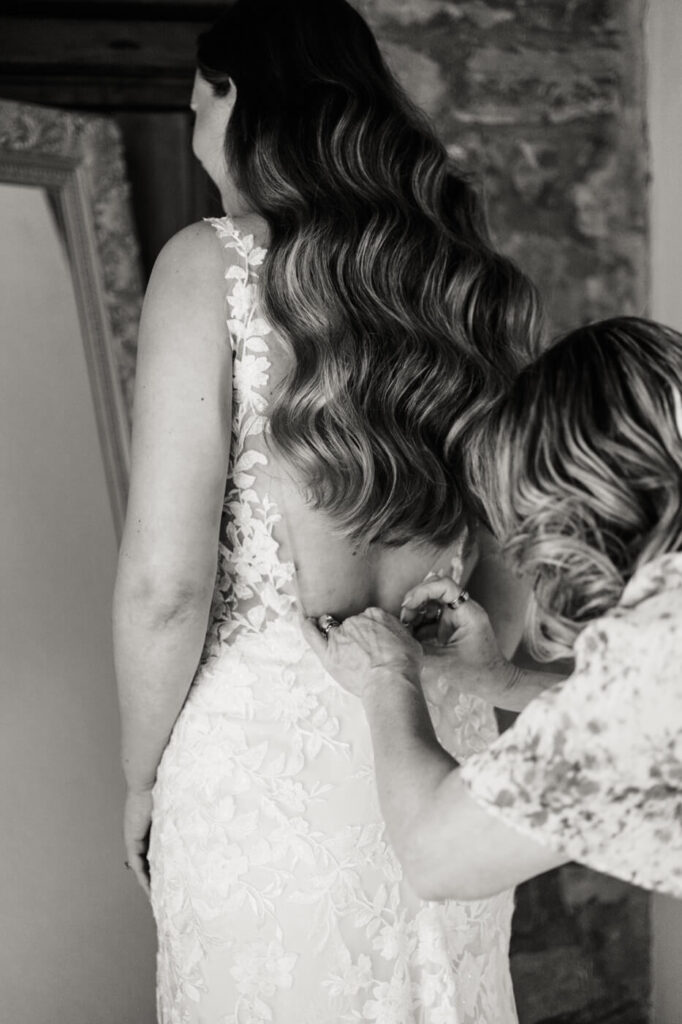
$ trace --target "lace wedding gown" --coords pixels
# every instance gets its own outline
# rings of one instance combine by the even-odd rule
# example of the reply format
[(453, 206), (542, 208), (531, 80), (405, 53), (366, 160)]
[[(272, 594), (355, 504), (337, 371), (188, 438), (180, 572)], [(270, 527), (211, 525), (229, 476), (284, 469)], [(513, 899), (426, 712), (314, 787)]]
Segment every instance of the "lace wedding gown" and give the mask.
[[(344, 692), (324, 671), (302, 639), (297, 621), (295, 568), (287, 556), (287, 530), (293, 527), (278, 512), (278, 480), (266, 442), (268, 391), (284, 364), (285, 348), (258, 313), (257, 277), (265, 252), (226, 218), (212, 222), (227, 253), (228, 324), (234, 352), (233, 435), (213, 605), (203, 659), (158, 770), (149, 856), (154, 910), (158, 931), (158, 1008), (160, 1024), (339, 1024), (362, 1021), (399, 1024), (516, 1024), (508, 961), (512, 892), (479, 902), (430, 904), (417, 898), (406, 882), (383, 827), (374, 780), (370, 735), (360, 700)], [(497, 735), (491, 710), (473, 697), (460, 698), (461, 724), (444, 743), (458, 759), (483, 749)]]

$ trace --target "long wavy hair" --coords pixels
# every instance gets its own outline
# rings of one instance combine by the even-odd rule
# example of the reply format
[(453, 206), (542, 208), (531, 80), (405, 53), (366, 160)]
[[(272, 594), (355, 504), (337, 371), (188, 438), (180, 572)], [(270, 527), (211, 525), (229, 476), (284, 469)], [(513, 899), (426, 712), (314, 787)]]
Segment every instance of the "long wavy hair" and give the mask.
[(467, 505), (454, 478), (461, 435), (510, 381), (537, 338), (535, 288), (510, 261), (493, 251), (476, 187), (456, 171), (430, 125), (409, 100), (387, 68), (368, 25), (346, 0), (235, 0), (214, 27), (198, 39), (198, 69), (217, 95), (227, 95), (234, 81), (237, 95), (225, 142), (226, 163), (238, 189), (269, 225), (271, 240), (261, 279), (263, 310), (294, 353), (290, 372), (276, 396), (271, 418), (272, 440), (298, 472), (313, 505), (328, 512), (342, 532), (358, 541), (400, 544), (412, 539), (444, 544), (455, 538), (467, 520)]
[(661, 554), (682, 549), (682, 334), (640, 318), (620, 317), (586, 326), (565, 336), (525, 370), (472, 435), (468, 456), (468, 478), (492, 529), (504, 543), (512, 562), (536, 580), (526, 636), (532, 653), (544, 661), (568, 653), (582, 627), (617, 603), (626, 584), (637, 569)]

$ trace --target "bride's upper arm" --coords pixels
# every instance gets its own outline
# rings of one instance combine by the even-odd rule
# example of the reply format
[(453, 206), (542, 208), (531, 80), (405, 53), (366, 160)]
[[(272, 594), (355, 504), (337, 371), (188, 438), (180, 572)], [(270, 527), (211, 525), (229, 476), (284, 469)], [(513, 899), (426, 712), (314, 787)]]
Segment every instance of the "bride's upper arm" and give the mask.
[(224, 266), (221, 248), (210, 225), (201, 223), (186, 228), (169, 241), (157, 259), (147, 291), (140, 325), (134, 405), (131, 480), (119, 575), (129, 573), (137, 592), (168, 601), (211, 586), (216, 564), (217, 540), (231, 436), (231, 349), (226, 327)]

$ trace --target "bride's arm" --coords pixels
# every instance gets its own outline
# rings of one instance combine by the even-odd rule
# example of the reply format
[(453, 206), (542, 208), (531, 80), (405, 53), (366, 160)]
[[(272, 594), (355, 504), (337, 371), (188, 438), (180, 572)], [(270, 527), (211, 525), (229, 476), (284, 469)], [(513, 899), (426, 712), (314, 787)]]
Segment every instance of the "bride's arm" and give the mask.
[(202, 224), (187, 228), (169, 242), (157, 260), (147, 292), (139, 334), (130, 489), (115, 590), (113, 613), (115, 658), (121, 715), (123, 768), (130, 791), (147, 793), (154, 783), (157, 766), (196, 669), (204, 640), (216, 568), (219, 527), (231, 433), (231, 351), (225, 332), (223, 256), (210, 227)]

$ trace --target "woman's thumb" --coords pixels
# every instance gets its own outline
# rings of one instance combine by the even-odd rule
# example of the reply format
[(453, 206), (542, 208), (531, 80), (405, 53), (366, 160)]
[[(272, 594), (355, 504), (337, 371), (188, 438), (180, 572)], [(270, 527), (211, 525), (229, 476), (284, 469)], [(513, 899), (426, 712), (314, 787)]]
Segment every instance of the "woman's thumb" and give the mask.
[(478, 604), (470, 600), (467, 596), (464, 600), (460, 599), (454, 602), (443, 605), (437, 633), (438, 641), (442, 643), (454, 642), (457, 631), (468, 626), (474, 626), (482, 610)]

